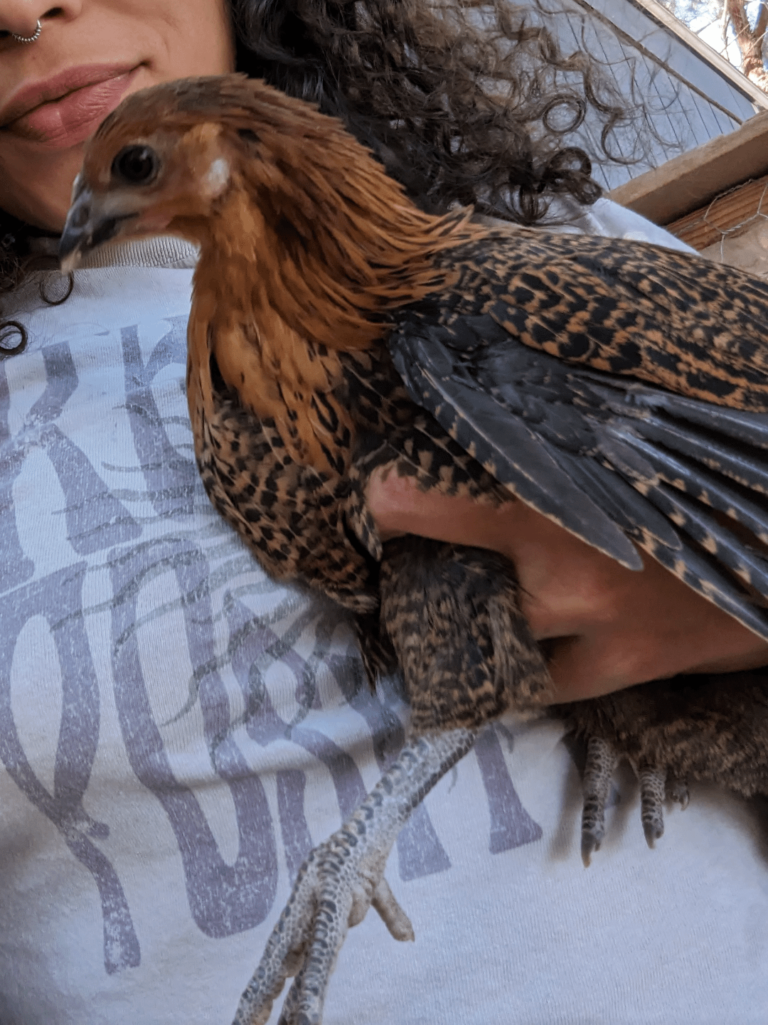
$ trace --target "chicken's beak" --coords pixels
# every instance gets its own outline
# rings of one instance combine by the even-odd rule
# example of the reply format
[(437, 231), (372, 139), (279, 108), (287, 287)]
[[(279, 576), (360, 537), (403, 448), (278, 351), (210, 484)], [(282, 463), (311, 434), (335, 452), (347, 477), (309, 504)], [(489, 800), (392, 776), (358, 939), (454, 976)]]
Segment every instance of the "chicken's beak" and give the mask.
[(121, 213), (115, 210), (107, 210), (103, 201), (92, 193), (91, 189), (87, 187), (76, 188), (73, 201), (67, 216), (58, 251), (62, 273), (67, 273), (75, 269), (85, 255), (116, 236), (120, 231), (122, 223), (138, 216), (135, 211)]

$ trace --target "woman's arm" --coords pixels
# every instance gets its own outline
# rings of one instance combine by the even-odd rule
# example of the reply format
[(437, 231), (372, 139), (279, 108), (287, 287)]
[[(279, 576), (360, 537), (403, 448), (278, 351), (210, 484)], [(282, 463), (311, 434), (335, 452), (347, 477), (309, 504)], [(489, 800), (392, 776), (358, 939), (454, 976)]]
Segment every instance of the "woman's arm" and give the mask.
[(648, 556), (643, 573), (628, 570), (517, 500), (498, 508), (479, 505), (471, 500), (420, 492), (411, 479), (379, 471), (370, 484), (368, 499), (383, 538), (408, 532), (500, 551), (514, 561), (522, 589), (521, 604), (537, 639), (545, 641), (559, 701), (579, 700), (677, 673), (740, 670), (768, 664), (768, 644), (692, 590)]

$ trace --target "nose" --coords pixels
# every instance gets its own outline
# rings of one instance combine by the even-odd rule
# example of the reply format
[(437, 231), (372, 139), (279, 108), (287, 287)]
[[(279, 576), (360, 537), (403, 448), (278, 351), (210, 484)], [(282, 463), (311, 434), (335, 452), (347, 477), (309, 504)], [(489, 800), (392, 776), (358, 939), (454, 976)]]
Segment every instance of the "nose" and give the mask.
[(55, 6), (50, 6), (50, 0), (4, 0), (0, 5), (0, 43), (10, 42), (14, 44), (26, 42), (34, 42), (50, 23), (57, 19), (70, 21), (78, 15), (82, 6), (82, 0), (66, 0)]

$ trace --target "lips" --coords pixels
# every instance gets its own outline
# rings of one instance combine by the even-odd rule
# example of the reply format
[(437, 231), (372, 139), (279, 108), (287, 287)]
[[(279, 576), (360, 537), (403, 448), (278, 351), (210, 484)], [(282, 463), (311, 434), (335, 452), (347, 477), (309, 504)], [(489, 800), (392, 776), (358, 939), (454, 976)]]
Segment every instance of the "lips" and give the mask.
[(138, 72), (141, 66), (99, 65), (71, 69), (45, 82), (26, 87), (16, 94), (0, 113), (0, 127), (21, 137), (42, 143), (51, 148), (65, 148), (83, 141), (91, 135), (101, 121), (117, 106)]

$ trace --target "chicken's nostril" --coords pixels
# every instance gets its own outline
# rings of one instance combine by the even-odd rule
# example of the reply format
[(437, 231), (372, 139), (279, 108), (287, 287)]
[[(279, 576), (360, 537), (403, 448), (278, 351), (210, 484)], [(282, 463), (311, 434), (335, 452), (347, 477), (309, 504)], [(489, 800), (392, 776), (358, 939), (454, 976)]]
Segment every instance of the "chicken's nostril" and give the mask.
[(84, 204), (73, 211), (71, 217), (71, 223), (73, 227), (78, 228), (84, 227), (90, 216), (90, 205)]

